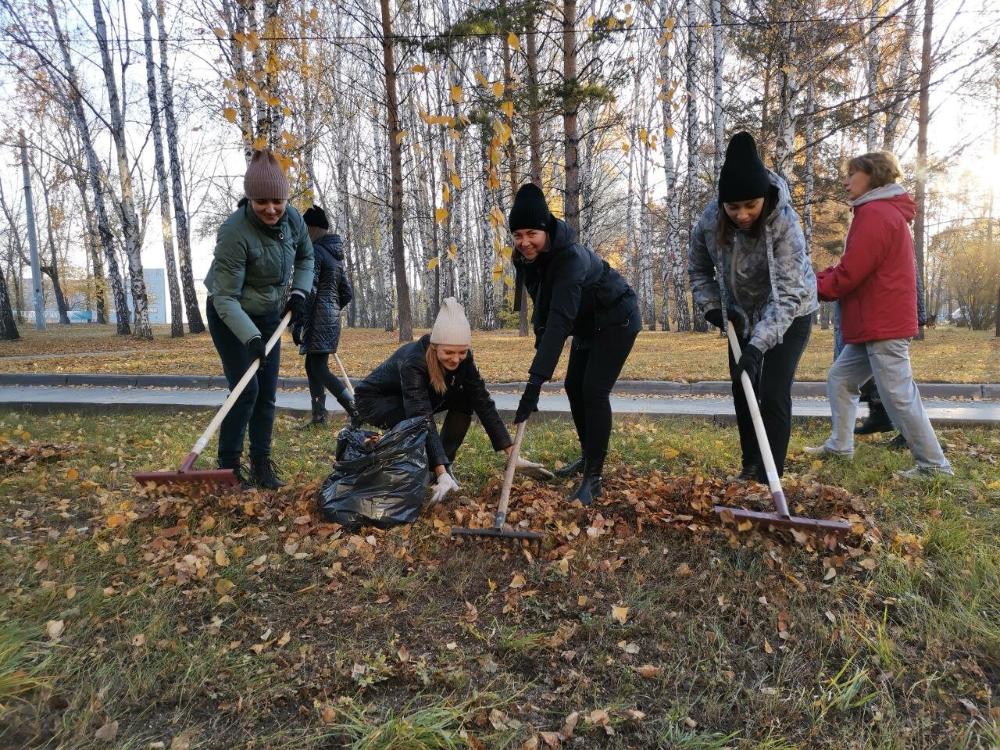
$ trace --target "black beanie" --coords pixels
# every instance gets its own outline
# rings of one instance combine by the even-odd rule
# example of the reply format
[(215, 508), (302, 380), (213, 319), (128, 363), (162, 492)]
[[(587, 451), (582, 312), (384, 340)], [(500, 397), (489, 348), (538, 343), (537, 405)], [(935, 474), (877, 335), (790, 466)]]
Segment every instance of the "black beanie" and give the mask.
[(304, 222), (307, 226), (320, 228), (329, 230), (330, 226), (328, 219), (324, 210), (320, 207), (314, 205), (305, 211), (303, 218)]
[(551, 215), (542, 190), (536, 184), (528, 182), (521, 186), (516, 195), (508, 219), (510, 232), (526, 229), (534, 229), (549, 231), (551, 226)]
[(747, 131), (741, 131), (731, 138), (727, 147), (725, 159), (720, 172), (719, 185), (719, 203), (746, 201), (766, 196), (770, 183), (768, 171), (759, 157), (754, 139)]

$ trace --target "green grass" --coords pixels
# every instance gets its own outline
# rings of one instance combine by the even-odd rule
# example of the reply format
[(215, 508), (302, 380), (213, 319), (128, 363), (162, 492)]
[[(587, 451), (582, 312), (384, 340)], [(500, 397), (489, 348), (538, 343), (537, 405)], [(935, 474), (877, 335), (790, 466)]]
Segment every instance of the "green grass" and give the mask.
[[(723, 478), (739, 466), (735, 428), (696, 420), (618, 420), (613, 440), (606, 502), (585, 513), (555, 504), (551, 517), (532, 519), (551, 533), (541, 552), (491, 542), (455, 544), (446, 535), (458, 507), (493, 510), (502, 462), (475, 427), (455, 466), (464, 491), (409, 528), (351, 536), (322, 525), (314, 514), (313, 491), (330, 466), (335, 430), (297, 432), (293, 418), (278, 417), (275, 455), (293, 481), (279, 496), (191, 497), (146, 494), (130, 483), (133, 470), (174, 467), (201, 427), (191, 416), (36, 414), (0, 411), (0, 451), (42, 440), (67, 448), (0, 474), (0, 747), (144, 748), (189, 737), (194, 748), (514, 748), (564, 732), (566, 747), (764, 748), (993, 748), (998, 741), (997, 666), (1000, 662), (1000, 432), (982, 428), (941, 431), (957, 473), (954, 479), (907, 483), (892, 477), (910, 458), (867, 438), (852, 461), (815, 461), (801, 450), (824, 436), (821, 422), (795, 426), (788, 465), (790, 497), (847, 489), (869, 520), (868, 537), (832, 551), (798, 545), (786, 537), (725, 534), (690, 508), (694, 522), (657, 520), (658, 481), (724, 492)], [(568, 423), (544, 420), (529, 429), (525, 451), (550, 465), (573, 460), (577, 449)], [(512, 512), (567, 490), (518, 484)], [(94, 734), (113, 720), (119, 727), (111, 745)], [(598, 515), (615, 523), (598, 536), (587, 535)], [(65, 623), (56, 641), (46, 633), (50, 620)], [(628, 608), (624, 624), (612, 616), (616, 605)]]

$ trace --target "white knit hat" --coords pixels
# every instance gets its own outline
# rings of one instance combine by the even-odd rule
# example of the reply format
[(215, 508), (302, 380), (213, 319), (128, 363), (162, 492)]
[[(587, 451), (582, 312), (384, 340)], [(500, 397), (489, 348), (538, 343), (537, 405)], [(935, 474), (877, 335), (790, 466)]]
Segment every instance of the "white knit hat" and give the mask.
[(459, 346), (471, 346), (471, 328), (466, 316), (462, 305), (452, 296), (443, 301), (431, 331), (430, 342), (436, 344)]

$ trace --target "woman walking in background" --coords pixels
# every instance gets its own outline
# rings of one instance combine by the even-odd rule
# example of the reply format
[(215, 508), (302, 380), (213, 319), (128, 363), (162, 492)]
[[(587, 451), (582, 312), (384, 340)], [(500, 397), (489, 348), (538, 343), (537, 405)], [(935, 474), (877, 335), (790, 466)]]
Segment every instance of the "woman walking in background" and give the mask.
[(897, 157), (887, 152), (873, 152), (851, 159), (845, 186), (854, 213), (840, 263), (817, 274), (819, 298), (840, 301), (844, 347), (828, 374), (827, 391), (832, 413), (832, 433), (822, 446), (805, 449), (809, 454), (853, 456), (854, 429), (860, 386), (872, 376), (887, 414), (907, 442), (917, 466), (900, 473), (909, 478), (931, 473), (953, 473), (930, 423), (913, 377), (909, 356), (909, 339), (918, 333), (916, 267), (909, 224), (915, 216), (916, 204), (896, 181), (902, 176)]
[(767, 481), (753, 424), (741, 382), (741, 373), (746, 372), (751, 380), (779, 477), (783, 471), (791, 429), (791, 388), (799, 360), (809, 340), (812, 314), (818, 309), (814, 275), (800, 222), (790, 203), (790, 193), (786, 181), (763, 165), (751, 134), (742, 131), (731, 138), (720, 174), (717, 199), (707, 206), (692, 233), (689, 254), (689, 269), (693, 298), (708, 322), (723, 329), (728, 319), (733, 321), (743, 354), (738, 363), (729, 350), (729, 363), (742, 455), (741, 479)]
[(340, 235), (331, 232), (325, 211), (321, 207), (313, 206), (302, 215), (314, 247), (314, 272), (311, 292), (306, 301), (303, 317), (292, 329), (293, 341), (298, 344), (300, 353), (305, 355), (305, 368), (310, 389), (312, 416), (304, 427), (323, 425), (327, 422), (326, 404), (326, 390), (330, 391), (352, 421), (356, 421), (357, 413), (353, 399), (344, 383), (330, 371), (329, 356), (337, 353), (341, 332), (341, 311), (352, 299), (353, 291), (343, 265), (344, 257)]

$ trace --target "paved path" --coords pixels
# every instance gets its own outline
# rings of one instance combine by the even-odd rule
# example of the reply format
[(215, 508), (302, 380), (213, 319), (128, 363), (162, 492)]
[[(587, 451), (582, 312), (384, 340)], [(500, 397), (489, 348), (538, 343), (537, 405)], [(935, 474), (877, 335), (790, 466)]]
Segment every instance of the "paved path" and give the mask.
[[(225, 399), (226, 391), (219, 389), (194, 389), (184, 390), (82, 386), (0, 386), (0, 406), (71, 409), (76, 408), (120, 409), (130, 411), (139, 411), (174, 407), (195, 408), (217, 408)], [(687, 415), (729, 419), (734, 415), (731, 399), (714, 396), (702, 397), (644, 397), (612, 396), (612, 408), (616, 414)], [(959, 401), (927, 398), (924, 403), (932, 420), (940, 423), (963, 424), (1000, 424), (1000, 401)], [(793, 414), (798, 417), (830, 418), (829, 406), (824, 398), (797, 398), (793, 404)], [(278, 408), (307, 414), (311, 408), (308, 391), (278, 391)], [(560, 416), (569, 414), (568, 400), (564, 394), (543, 394), (538, 407), (542, 415)], [(517, 393), (493, 393), (500, 412), (511, 414), (515, 411), (519, 398)], [(328, 397), (328, 408), (332, 411), (339, 408), (333, 398)]]

